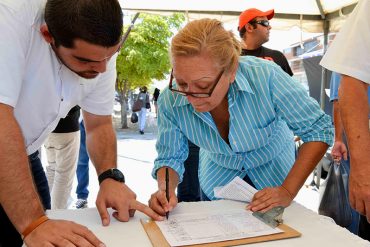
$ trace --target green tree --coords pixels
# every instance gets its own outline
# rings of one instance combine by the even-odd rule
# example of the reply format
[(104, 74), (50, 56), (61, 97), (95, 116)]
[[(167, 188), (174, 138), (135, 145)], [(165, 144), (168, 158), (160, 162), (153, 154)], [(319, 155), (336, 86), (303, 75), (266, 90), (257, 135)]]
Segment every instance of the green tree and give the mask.
[(168, 52), (170, 39), (179, 28), (185, 19), (183, 14), (174, 14), (170, 16), (163, 16), (147, 14), (141, 14), (136, 22), (134, 27), (122, 47), (117, 59), (117, 74), (116, 91), (120, 94), (121, 112), (121, 128), (127, 128), (127, 104), (130, 93), (136, 88), (143, 86), (149, 87), (153, 79), (162, 80), (169, 71), (170, 67), (169, 54)]

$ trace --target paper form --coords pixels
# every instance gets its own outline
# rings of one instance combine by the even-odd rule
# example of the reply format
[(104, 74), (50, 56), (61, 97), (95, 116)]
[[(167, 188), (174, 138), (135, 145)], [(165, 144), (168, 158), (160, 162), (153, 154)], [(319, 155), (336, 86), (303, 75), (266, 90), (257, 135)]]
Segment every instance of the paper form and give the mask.
[(222, 187), (217, 187), (214, 189), (214, 193), (217, 198), (234, 200), (239, 201), (247, 202), (251, 202), (253, 195), (259, 190), (257, 190), (239, 177), (235, 177), (230, 183)]
[(248, 211), (243, 208), (238, 209), (210, 212), (204, 212), (196, 214), (171, 214), (169, 220), (158, 222), (156, 223), (169, 244), (172, 246), (178, 246), (208, 243), (245, 238), (267, 235), (283, 232), (280, 229), (271, 227), (252, 216), (252, 212)]

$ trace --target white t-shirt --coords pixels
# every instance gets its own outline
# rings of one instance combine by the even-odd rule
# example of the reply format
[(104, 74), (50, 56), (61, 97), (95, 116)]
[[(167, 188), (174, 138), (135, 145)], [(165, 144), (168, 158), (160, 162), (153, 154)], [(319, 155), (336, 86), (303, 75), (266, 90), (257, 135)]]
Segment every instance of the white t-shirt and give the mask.
[(46, 0), (0, 0), (0, 32), (1, 36), (0, 43), (0, 102), (14, 107), (14, 113), (23, 133), (28, 154), (35, 152), (42, 144), (49, 133), (53, 131), (58, 123), (60, 118), (64, 118), (73, 106), (80, 105), (83, 110), (98, 115), (111, 115), (113, 107), (116, 74), (115, 65), (116, 56), (112, 57), (107, 67), (107, 71), (92, 79), (87, 80), (79, 76), (60, 63), (50, 46), (43, 38), (40, 32), (40, 27), (44, 22), (43, 12)]
[(370, 0), (360, 0), (348, 19), (339, 32), (326, 53), (320, 64), (324, 67), (330, 70), (353, 77), (366, 83), (370, 84), (370, 61), (369, 57), (370, 51), (370, 20), (369, 16), (370, 10)]

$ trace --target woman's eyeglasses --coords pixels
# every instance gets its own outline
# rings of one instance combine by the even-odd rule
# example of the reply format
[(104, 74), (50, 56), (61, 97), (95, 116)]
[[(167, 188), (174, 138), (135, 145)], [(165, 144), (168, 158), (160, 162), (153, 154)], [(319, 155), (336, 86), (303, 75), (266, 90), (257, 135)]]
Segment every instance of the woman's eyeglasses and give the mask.
[(202, 92), (189, 92), (178, 90), (174, 88), (173, 87), (173, 81), (174, 77), (173, 75), (173, 71), (172, 69), (171, 73), (169, 85), (169, 89), (173, 92), (177, 93), (183, 96), (190, 96), (198, 98), (206, 98), (211, 97), (212, 94), (214, 90), (221, 78), (224, 72), (225, 71), (221, 71), (221, 72), (216, 79), (215, 83), (214, 84), (208, 93)]
[(270, 25), (270, 24), (268, 20), (261, 20), (257, 21), (251, 21), (250, 24), (255, 24), (253, 23), (258, 24), (259, 24), (265, 27), (271, 26)]

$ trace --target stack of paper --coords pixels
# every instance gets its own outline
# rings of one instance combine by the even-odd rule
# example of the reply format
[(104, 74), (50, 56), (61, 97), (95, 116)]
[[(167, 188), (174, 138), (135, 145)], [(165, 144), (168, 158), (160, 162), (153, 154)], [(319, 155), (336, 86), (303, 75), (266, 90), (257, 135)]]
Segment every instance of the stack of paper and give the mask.
[(214, 193), (217, 198), (233, 200), (245, 202), (251, 202), (253, 195), (259, 190), (257, 190), (239, 177), (236, 177), (228, 184), (222, 187), (217, 187), (214, 189)]

